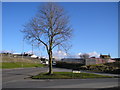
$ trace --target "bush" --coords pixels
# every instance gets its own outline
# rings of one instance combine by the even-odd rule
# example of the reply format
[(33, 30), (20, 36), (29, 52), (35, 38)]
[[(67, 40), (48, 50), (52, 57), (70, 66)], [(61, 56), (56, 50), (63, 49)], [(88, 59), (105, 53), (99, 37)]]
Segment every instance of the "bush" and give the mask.
[(96, 72), (102, 72), (116, 74), (120, 74), (120, 63), (116, 62), (112, 63), (98, 64), (94, 65), (86, 65), (86, 66), (80, 63), (70, 63), (62, 62), (58, 61), (60, 62), (56, 62), (56, 67), (63, 68), (71, 69), (82, 70), (88, 70)]
[(81, 65), (82, 66), (84, 65), (80, 63), (72, 63), (62, 62), (58, 61), (60, 62), (56, 62), (56, 67), (62, 68), (73, 69), (80, 69)]
[[(86, 66), (86, 70), (88, 70), (98, 72), (102, 72), (115, 74), (119, 74), (120, 72), (119, 65), (120, 63), (114, 62), (115, 63), (110, 63), (100, 64), (92, 65), (88, 65)], [(83, 70), (82, 67), (81, 69)], [(84, 67), (85, 67), (85, 66), (84, 65)]]

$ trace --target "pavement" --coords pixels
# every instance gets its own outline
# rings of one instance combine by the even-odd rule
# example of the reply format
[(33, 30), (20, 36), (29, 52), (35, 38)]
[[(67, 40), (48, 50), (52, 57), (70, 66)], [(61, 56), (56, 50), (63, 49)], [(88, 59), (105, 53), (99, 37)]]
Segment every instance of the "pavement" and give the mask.
[(119, 76), (119, 74), (113, 74), (105, 73), (101, 73), (89, 71), (85, 71), (81, 70), (81, 72), (87, 73), (91, 73), (96, 74), (109, 76)]
[[(94, 79), (31, 79), (27, 78), (30, 77), (30, 76), (38, 74), (42, 72), (47, 72), (48, 70), (48, 68), (46, 67), (42, 68), (28, 68), (12, 69), (3, 69), (2, 72), (2, 88), (105, 88), (118, 87), (118, 78), (102, 78), (96, 79), (98, 78)], [(53, 68), (53, 71), (56, 72), (71, 72), (71, 70), (69, 69)], [(82, 71), (80, 72), (84, 72), (86, 71)], [(89, 73), (91, 73), (90, 71)]]

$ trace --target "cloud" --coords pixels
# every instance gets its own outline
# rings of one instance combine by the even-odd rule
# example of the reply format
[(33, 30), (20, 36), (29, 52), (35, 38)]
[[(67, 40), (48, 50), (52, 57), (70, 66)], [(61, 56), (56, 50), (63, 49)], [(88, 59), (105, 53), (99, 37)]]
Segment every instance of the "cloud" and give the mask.
[(79, 53), (76, 55), (81, 55), (83, 53)]
[(53, 56), (55, 59), (59, 59), (63, 58), (67, 56), (67, 53), (63, 52), (65, 51), (60, 50), (59, 51), (55, 51), (53, 52)]
[(89, 57), (99, 57), (101, 55), (99, 54), (98, 53), (94, 51), (94, 52), (87, 53), (91, 56)]
[(0, 51), (0, 53), (13, 53), (15, 51), (9, 50), (2, 50), (4, 51)]
[(31, 51), (24, 52), (28, 54), (32, 54), (42, 57), (42, 51), (33, 51), (29, 50)]
[(31, 54), (35, 52), (32, 51), (28, 51), (24, 53)]
[(83, 54), (87, 54), (91, 57), (99, 57), (101, 55), (99, 54), (98, 53), (94, 51), (95, 52), (85, 53), (78, 53), (77, 55), (79, 56)]

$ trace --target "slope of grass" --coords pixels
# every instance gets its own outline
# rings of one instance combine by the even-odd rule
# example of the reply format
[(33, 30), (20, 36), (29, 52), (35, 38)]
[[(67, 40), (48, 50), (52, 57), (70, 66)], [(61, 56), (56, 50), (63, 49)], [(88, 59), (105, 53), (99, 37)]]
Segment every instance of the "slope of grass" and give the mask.
[[(35, 63), (25, 63), (25, 62), (4, 62), (2, 63), (2, 69), (5, 69), (5, 68), (25, 68), (25, 67), (42, 67), (45, 66), (43, 64), (39, 64), (37, 63), (35, 64)], [(1, 64), (0, 64), (1, 65)], [(1, 66), (0, 67), (1, 67)]]
[(1, 55), (2, 59), (2, 62), (0, 64), (0, 68), (4, 69), (9, 68), (20, 68), (33, 67), (42, 67), (45, 65), (41, 64), (40, 63), (40, 59), (35, 59), (28, 57), (23, 57), (23, 58), (20, 56), (15, 57), (11, 55), (3, 55), (5, 54)]
[(93, 78), (113, 78), (111, 76), (107, 76), (94, 74), (88, 73), (79, 73), (65, 72), (55, 72), (51, 75), (47, 75), (46, 73), (42, 73), (38, 75), (30, 77), (33, 79), (80, 79)]
[(23, 57), (23, 58), (19, 56), (17, 57), (9, 56), (5, 55), (7, 56), (3, 55), (2, 56), (2, 62), (22, 62), (35, 63), (40, 63), (40, 59), (35, 59), (28, 57)]

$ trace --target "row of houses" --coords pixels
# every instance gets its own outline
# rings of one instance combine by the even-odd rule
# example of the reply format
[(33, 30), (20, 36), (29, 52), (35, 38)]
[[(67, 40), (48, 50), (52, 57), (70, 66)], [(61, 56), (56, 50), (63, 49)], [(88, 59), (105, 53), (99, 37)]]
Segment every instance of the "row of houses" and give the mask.
[[(86, 58), (64, 58), (60, 60), (63, 62), (76, 63), (80, 63), (85, 65), (89, 65), (100, 64), (114, 62), (116, 62), (116, 60), (111, 58), (110, 55), (100, 55), (100, 57), (98, 58), (94, 57)], [(117, 58), (118, 61), (120, 61), (120, 59)]]
[(15, 57), (21, 57), (34, 58), (39, 58), (39, 57), (33, 54), (26, 53), (20, 54), (22, 53), (2, 53), (2, 54)]
[[(110, 58), (112, 57), (108, 54), (109, 55), (103, 55), (101, 54), (99, 58), (94, 57), (80, 58), (65, 58), (61, 59), (62, 62), (75, 63), (80, 63), (86, 65), (100, 64), (104, 63), (108, 63), (113, 62), (120, 61), (120, 58)], [(18, 57), (31, 58), (40, 59), (41, 63), (45, 64), (49, 64), (49, 60), (48, 59), (39, 57), (33, 54), (23, 53), (24, 54), (17, 53), (13, 53), (12, 56), (14, 57)], [(53, 59), (53, 63), (56, 64), (56, 61), (55, 63), (56, 59), (54, 57)], [(7, 53), (8, 55), (11, 53)]]
[[(89, 65), (100, 64), (113, 62), (120, 61), (120, 59), (118, 58), (110, 58), (112, 57), (108, 54), (109, 55), (102, 55), (102, 53), (99, 57), (99, 58), (94, 57), (86, 58), (64, 58), (60, 60), (63, 62), (76, 63), (80, 63), (85, 65)], [(49, 64), (49, 60), (48, 59), (39, 57), (33, 54), (29, 54), (25, 53), (20, 55), (26, 57), (27, 57), (40, 59), (41, 63), (45, 64)], [(54, 57), (53, 59), (53, 63), (55, 63), (56, 59)]]
[[(7, 56), (17, 58), (25, 58), (33, 60), (37, 59), (40, 60), (40, 63), (48, 65), (49, 64), (49, 60), (46, 58), (37, 56), (33, 54), (27, 53), (24, 52), (23, 54), (19, 53), (1, 53), (2, 56)], [(57, 64), (56, 63), (54, 57), (53, 60), (53, 65)]]

